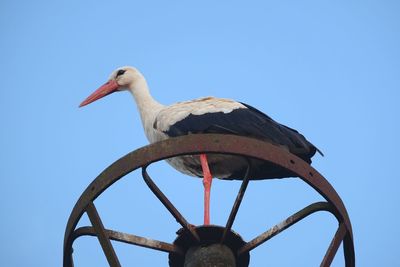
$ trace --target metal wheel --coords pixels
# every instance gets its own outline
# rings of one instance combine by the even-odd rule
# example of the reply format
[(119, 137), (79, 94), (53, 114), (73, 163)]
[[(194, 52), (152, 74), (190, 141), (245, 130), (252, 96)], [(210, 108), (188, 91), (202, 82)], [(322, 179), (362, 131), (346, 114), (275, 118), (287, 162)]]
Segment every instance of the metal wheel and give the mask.
[[(118, 241), (169, 253), (169, 266), (189, 266), (185, 261), (196, 247), (215, 244), (220, 244), (229, 249), (232, 253), (236, 266), (249, 266), (250, 251), (311, 214), (320, 211), (327, 211), (334, 215), (338, 222), (338, 227), (320, 265), (329, 267), (342, 241), (344, 251), (345, 263), (347, 267), (355, 267), (355, 258), (352, 229), (350, 220), (342, 200), (326, 179), (307, 163), (294, 155), (278, 147), (265, 142), (245, 137), (240, 137), (232, 135), (206, 134), (202, 135), (191, 135), (170, 139), (141, 148), (126, 155), (109, 166), (90, 184), (80, 197), (72, 211), (67, 224), (64, 239), (64, 254), (63, 263), (64, 267), (73, 267), (72, 247), (74, 240), (84, 235), (97, 236), (106, 257), (110, 266), (121, 266), (110, 240)], [(203, 226), (195, 227), (187, 221), (158, 188), (146, 171), (147, 166), (161, 160), (177, 156), (199, 154), (202, 153), (214, 153), (238, 155), (247, 158), (254, 158), (275, 164), (292, 172), (317, 191), (327, 202), (314, 202), (248, 242), (244, 241), (239, 235), (231, 230), (236, 215), (247, 186), (251, 179), (247, 174), (251, 168), (250, 164), (232, 208), (230, 215), (225, 226)], [(131, 234), (123, 233), (105, 228), (93, 202), (97, 197), (119, 179), (138, 168), (142, 168), (142, 175), (147, 185), (173, 216), (182, 226), (177, 238), (172, 244)], [(86, 212), (93, 226), (76, 228), (79, 221)], [(227, 250), (221, 250), (222, 255)]]

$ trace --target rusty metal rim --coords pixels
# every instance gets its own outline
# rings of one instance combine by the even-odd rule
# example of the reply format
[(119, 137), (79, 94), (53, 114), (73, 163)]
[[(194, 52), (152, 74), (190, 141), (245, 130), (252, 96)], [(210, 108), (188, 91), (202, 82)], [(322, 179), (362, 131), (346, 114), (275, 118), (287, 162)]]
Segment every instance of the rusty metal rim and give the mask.
[(346, 229), (343, 241), (344, 245), (345, 257), (346, 266), (355, 266), (354, 249), (351, 223), (344, 205), (338, 194), (325, 178), (307, 163), (294, 155), (274, 145), (251, 138), (230, 135), (208, 134), (202, 135), (191, 135), (168, 139), (164, 141), (152, 144), (129, 153), (112, 164), (101, 173), (87, 188), (79, 198), (72, 211), (67, 224), (64, 240), (64, 266), (68, 266), (68, 262), (71, 262), (72, 252), (73, 232), (82, 215), (100, 194), (123, 176), (139, 168), (164, 159), (182, 155), (205, 153), (221, 153), (246, 156), (270, 162), (287, 169), (298, 175), (304, 181), (312, 187), (328, 201), (333, 207), (335, 216), (342, 222)]

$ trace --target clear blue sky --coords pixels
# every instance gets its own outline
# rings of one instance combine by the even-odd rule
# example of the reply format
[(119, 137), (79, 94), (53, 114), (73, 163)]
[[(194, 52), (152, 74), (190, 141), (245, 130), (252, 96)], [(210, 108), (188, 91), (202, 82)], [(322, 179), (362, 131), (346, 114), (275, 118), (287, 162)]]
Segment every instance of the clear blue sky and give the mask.
[[(79, 110), (78, 104), (108, 78), (109, 73), (118, 66), (131, 65), (138, 67), (145, 75), (155, 97), (164, 104), (210, 95), (236, 99), (254, 105), (280, 122), (299, 130), (325, 153), (325, 157), (316, 156), (313, 164), (331, 183), (341, 196), (349, 212), (353, 225), (358, 266), (399, 266), (398, 241), (400, 237), (397, 212), (400, 201), (398, 172), (400, 76), (400, 5), (398, 1), (254, 1), (200, 1), (196, 4), (183, 1), (2, 1), (0, 5), (0, 68), (1, 78), (0, 101), (0, 213), (0, 266), (61, 266), (65, 223), (77, 199), (94, 177), (115, 160), (133, 150), (147, 144), (133, 100), (127, 93), (115, 94)], [(139, 177), (139, 173), (134, 173), (118, 183), (96, 202), (106, 227), (172, 242), (179, 226), (154, 198)], [(247, 240), (320, 197), (298, 179), (250, 184), (234, 228)], [(315, 215), (255, 250), (251, 259), (251, 266), (318, 266), (336, 228), (335, 218), (325, 213)], [(202, 180), (181, 176), (165, 164), (158, 164), (152, 172), (161, 187), (190, 221), (196, 225), (202, 222)], [(114, 244), (123, 266), (167, 266), (167, 254), (124, 245)], [(212, 222), (223, 225), (239, 183), (215, 181), (212, 193)], [(76, 266), (108, 266), (95, 238), (85, 237), (74, 243)], [(342, 252), (332, 265), (343, 266)]]

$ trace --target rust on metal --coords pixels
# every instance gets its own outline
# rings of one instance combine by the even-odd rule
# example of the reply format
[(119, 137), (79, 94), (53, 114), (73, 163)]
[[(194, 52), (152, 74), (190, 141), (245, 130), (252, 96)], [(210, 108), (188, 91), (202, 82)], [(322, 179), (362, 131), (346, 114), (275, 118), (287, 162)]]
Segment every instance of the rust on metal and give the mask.
[[(135, 245), (156, 250), (165, 252), (170, 253), (174, 253), (182, 255), (183, 251), (178, 247), (172, 244), (135, 235), (107, 229), (105, 231), (110, 240), (122, 242), (128, 244)], [(96, 236), (95, 228), (86, 226), (85, 227), (81, 227), (75, 230), (73, 236), (74, 240), (82, 236)]]
[[(185, 254), (184, 256), (172, 253), (169, 254), (169, 267), (184, 267), (187, 260), (191, 261), (193, 259), (186, 259), (192, 257), (189, 252), (196, 248), (203, 247), (209, 247), (213, 245), (221, 245), (220, 240), (226, 228), (222, 226), (212, 225), (204, 225), (196, 227), (196, 232), (199, 234), (200, 240), (198, 243), (193, 240), (188, 232), (184, 230), (183, 231), (179, 231), (178, 236), (173, 243), (175, 245), (179, 247), (183, 250)], [(223, 245), (230, 249), (234, 255), (236, 263), (236, 267), (246, 267), (249, 265), (250, 257), (249, 253), (245, 253), (238, 255), (237, 251), (246, 243), (239, 234), (231, 230), (226, 233), (226, 239)], [(212, 259), (216, 266), (227, 266), (225, 265), (218, 265), (219, 263), (224, 262), (224, 260)]]
[(104, 253), (110, 266), (114, 267), (118, 267), (121, 266), (117, 257), (114, 249), (109, 238), (98, 213), (92, 201), (87, 205), (86, 211), (95, 231), (100, 243)]
[(225, 242), (226, 236), (228, 232), (229, 231), (230, 231), (237, 214), (239, 208), (241, 203), (248, 184), (249, 182), (249, 176), (251, 169), (251, 164), (249, 160), (247, 160), (248, 165), (247, 168), (245, 175), (238, 193), (234, 203), (228, 219), (221, 239), (220, 242), (221, 244)]
[(316, 202), (302, 209), (281, 222), (271, 228), (250, 241), (246, 243), (243, 247), (239, 249), (238, 254), (246, 253), (262, 244), (283, 231), (299, 221), (310, 215), (315, 212), (324, 210), (327, 211), (331, 211), (332, 209), (329, 203), (325, 202)]
[(333, 238), (325, 255), (320, 266), (330, 266), (337, 251), (340, 245), (344, 238), (346, 233), (346, 229), (344, 225), (342, 224), (340, 224)]
[[(154, 249), (158, 248), (159, 243), (152, 243), (151, 239), (144, 238), (140, 240), (136, 238), (129, 238), (125, 236), (119, 240), (109, 230), (105, 230), (100, 220), (93, 216), (93, 202), (100, 194), (125, 175), (137, 169), (145, 167), (155, 162), (169, 158), (185, 155), (192, 155), (204, 153), (229, 154), (266, 161), (286, 169), (315, 189), (327, 202), (312, 204), (271, 229), (232, 251), (238, 255), (248, 252), (303, 218), (318, 210), (326, 210), (335, 216), (340, 226), (329, 247), (322, 262), (321, 266), (327, 266), (333, 259), (339, 246), (342, 242), (346, 267), (355, 267), (355, 259), (352, 228), (345, 206), (337, 193), (327, 180), (312, 167), (301, 159), (275, 145), (251, 138), (232, 135), (208, 134), (196, 134), (173, 138), (135, 150), (116, 161), (103, 171), (87, 188), (82, 194), (71, 212), (66, 228), (64, 240), (64, 267), (73, 266), (72, 245), (76, 237), (83, 232), (82, 228), (76, 229), (78, 223), (84, 212), (88, 213), (94, 228), (87, 232), (97, 236), (108, 259), (115, 260), (114, 266), (119, 266), (114, 258), (115, 253), (111, 246), (106, 245), (110, 239), (130, 243), (125, 241), (130, 239), (132, 244), (145, 246)], [(178, 221), (194, 241), (198, 228), (194, 229), (180, 214), (161, 192), (154, 193)], [(238, 195), (225, 228), (230, 228), (233, 223), (246, 187), (245, 180), (242, 184), (243, 190), (239, 190)], [(182, 248), (174, 243), (173, 247), (163, 246), (167, 249), (158, 249), (167, 252), (171, 255), (181, 255)], [(151, 182), (149, 186), (152, 191), (158, 187), (152, 187)], [(218, 241), (223, 240), (223, 230)], [(229, 240), (226, 237), (225, 246)], [(146, 174), (142, 177), (146, 180)]]
[(173, 216), (176, 220), (179, 223), (187, 230), (189, 231), (194, 239), (198, 241), (200, 240), (198, 235), (195, 230), (193, 226), (187, 222), (187, 221), (183, 216), (174, 206), (169, 200), (156, 185), (153, 181), (148, 174), (146, 170), (147, 166), (146, 166), (142, 168), (142, 175), (144, 180), (150, 189)]

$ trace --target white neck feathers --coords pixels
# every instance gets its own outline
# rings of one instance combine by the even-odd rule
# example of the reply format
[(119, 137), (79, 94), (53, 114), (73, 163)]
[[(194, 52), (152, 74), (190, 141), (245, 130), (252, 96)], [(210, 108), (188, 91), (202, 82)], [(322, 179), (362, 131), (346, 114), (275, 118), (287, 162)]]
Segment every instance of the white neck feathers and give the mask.
[(142, 76), (139, 80), (138, 78), (133, 85), (129, 86), (129, 90), (132, 94), (134, 98), (138, 108), (141, 118), (145, 133), (150, 142), (152, 142), (152, 135), (154, 130), (153, 125), (155, 119), (160, 110), (164, 108), (164, 106), (158, 102), (151, 96), (146, 80)]

